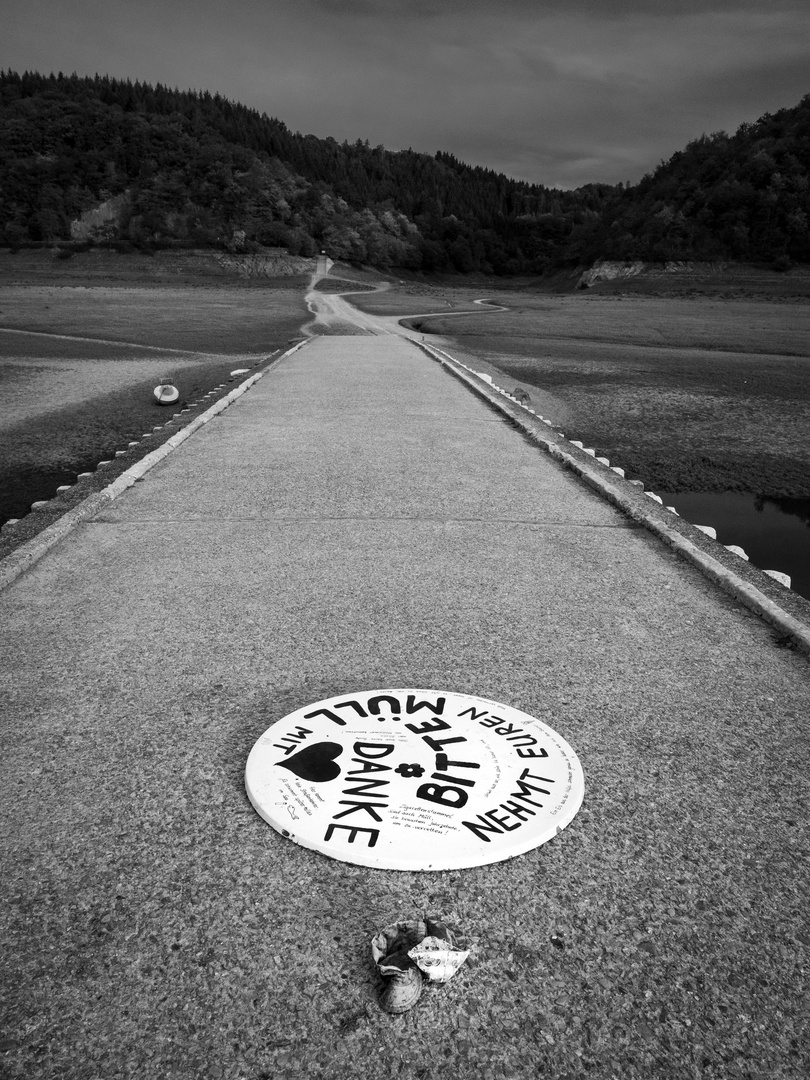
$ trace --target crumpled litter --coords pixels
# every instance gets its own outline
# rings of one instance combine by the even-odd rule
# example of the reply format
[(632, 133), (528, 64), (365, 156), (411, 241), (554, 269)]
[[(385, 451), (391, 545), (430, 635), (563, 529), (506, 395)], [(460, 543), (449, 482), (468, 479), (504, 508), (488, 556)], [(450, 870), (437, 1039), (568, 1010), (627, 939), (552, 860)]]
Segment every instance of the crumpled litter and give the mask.
[(387, 927), (372, 938), (371, 945), (372, 955), (379, 972), (384, 977), (395, 976), (415, 964), (430, 983), (444, 984), (449, 981), (470, 955), (470, 950), (464, 947), (467, 943), (466, 938), (458, 931), (437, 918), (427, 918), (397, 923)]
[(448, 940), (434, 936), (427, 936), (423, 941), (409, 951), (408, 955), (412, 958), (429, 981), (441, 984), (448, 982), (466, 960), (469, 955), (469, 950), (464, 950), (453, 945)]

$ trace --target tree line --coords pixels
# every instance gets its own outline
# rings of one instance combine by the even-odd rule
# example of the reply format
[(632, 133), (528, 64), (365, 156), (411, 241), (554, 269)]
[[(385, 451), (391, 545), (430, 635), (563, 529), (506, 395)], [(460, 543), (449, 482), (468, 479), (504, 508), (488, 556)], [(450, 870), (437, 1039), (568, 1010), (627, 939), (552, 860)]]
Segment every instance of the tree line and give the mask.
[(93, 242), (143, 247), (180, 243), (256, 250), (275, 245), (306, 256), (325, 249), (332, 258), (383, 268), (534, 275), (603, 258), (652, 260), (719, 259), (766, 260), (785, 267), (792, 261), (810, 261), (810, 94), (795, 106), (741, 127), (736, 133), (701, 136), (635, 185), (590, 184), (570, 192), (515, 180), (494, 171), (467, 165), (445, 152), (392, 151), (360, 141), (349, 143), (290, 131), (283, 122), (209, 92), (184, 91), (101, 76), (0, 72), (0, 241), (14, 248), (30, 243), (61, 243), (77, 237)]

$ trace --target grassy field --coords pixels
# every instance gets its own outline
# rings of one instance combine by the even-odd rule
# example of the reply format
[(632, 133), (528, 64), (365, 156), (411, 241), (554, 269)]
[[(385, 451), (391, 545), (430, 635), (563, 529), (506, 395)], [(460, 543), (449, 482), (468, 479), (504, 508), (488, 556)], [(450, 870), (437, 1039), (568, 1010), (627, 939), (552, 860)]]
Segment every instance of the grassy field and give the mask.
[[(482, 286), (478, 289), (462, 286), (435, 286), (419, 283), (392, 284), (390, 288), (361, 296), (356, 294), (350, 298), (353, 305), (372, 314), (406, 316), (429, 312), (445, 312), (475, 310), (481, 306), (474, 303), (475, 299), (487, 297), (486, 287)], [(497, 295), (492, 295), (493, 303), (504, 303)], [(520, 295), (515, 293), (510, 296)]]
[[(358, 307), (383, 314), (401, 314), (408, 310), (449, 312), (436, 317), (415, 319), (411, 324), (423, 334), (438, 335), (457, 358), (501, 378), (501, 385), (526, 389), (536, 409), (562, 428), (568, 437), (582, 441), (652, 487), (670, 491), (746, 491), (760, 495), (799, 498), (810, 497), (810, 303), (692, 297), (577, 293), (558, 296), (500, 292), (491, 294), (492, 302), (509, 307), (504, 313), (470, 303), (487, 293), (458, 289), (434, 289), (407, 286), (352, 300)], [(453, 310), (481, 307), (481, 315), (452, 315)]]
[[(114, 286), (36, 284), (0, 286), (0, 522), (27, 514), (32, 501), (51, 498), (58, 485), (73, 483), (78, 473), (90, 470), (167, 419), (175, 409), (161, 409), (152, 398), (153, 386), (167, 378), (180, 389), (180, 406), (225, 383), (224, 393), (231, 388), (231, 370), (259, 365), (264, 358), (285, 347), (307, 317), (302, 284), (288, 280), (266, 288), (229, 283), (188, 286), (120, 283)], [(155, 436), (119, 461), (122, 469), (159, 443)]]
[(267, 350), (268, 343), (277, 340), (281, 329), (288, 337), (294, 334), (306, 311), (300, 286), (263, 290), (259, 288), (241, 289), (235, 285), (86, 287), (41, 285), (20, 286), (8, 285), (0, 288), (0, 327), (82, 337), (215, 354), (259, 353)]

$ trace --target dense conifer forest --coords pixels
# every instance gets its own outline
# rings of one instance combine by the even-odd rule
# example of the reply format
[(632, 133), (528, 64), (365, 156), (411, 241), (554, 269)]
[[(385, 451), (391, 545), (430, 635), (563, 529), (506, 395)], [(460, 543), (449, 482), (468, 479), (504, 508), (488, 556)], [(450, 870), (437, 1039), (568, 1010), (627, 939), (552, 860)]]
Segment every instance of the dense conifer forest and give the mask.
[(484, 272), (502, 275), (539, 274), (600, 259), (764, 261), (785, 269), (793, 262), (810, 262), (810, 94), (798, 104), (740, 127), (737, 132), (702, 135), (635, 185), (591, 184), (568, 192), (515, 180), (485, 168), (471, 167), (442, 151), (432, 155), (293, 133), (281, 121), (215, 95), (108, 78), (0, 72), (0, 242), (14, 249), (29, 244), (105, 243), (125, 248), (183, 244), (255, 251), (270, 245), (308, 256), (324, 248), (335, 260), (420, 271)]

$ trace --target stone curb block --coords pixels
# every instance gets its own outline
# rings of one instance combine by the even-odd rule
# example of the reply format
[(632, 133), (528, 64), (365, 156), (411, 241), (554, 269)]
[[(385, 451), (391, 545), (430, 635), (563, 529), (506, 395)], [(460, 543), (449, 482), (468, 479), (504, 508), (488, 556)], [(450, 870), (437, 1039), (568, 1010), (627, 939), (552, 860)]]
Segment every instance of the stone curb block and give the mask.
[(213, 418), (220, 414), (280, 362), (306, 344), (305, 340), (297, 344), (269, 363), (261, 370), (240, 384), (155, 450), (143, 458), (99, 492), (93, 493), (27, 542), (23, 544), (0, 562), (0, 590), (5, 588), (80, 524), (99, 513), (113, 500), (144, 477), (153, 467)]
[(660, 520), (643, 505), (639, 505), (615, 483), (616, 475), (611, 469), (595, 468), (595, 462), (584, 454), (581, 460), (573, 448), (574, 443), (559, 442), (543, 431), (549, 425), (540, 423), (520, 406), (511, 404), (476, 372), (437, 347), (411, 339), (415, 344), (508, 418), (552, 456), (580, 476), (586, 483), (632, 519), (655, 534), (682, 557), (694, 565), (707, 577), (783, 634), (789, 636), (801, 652), (810, 655), (810, 627), (792, 616), (752, 584), (735, 573), (679, 532)]

